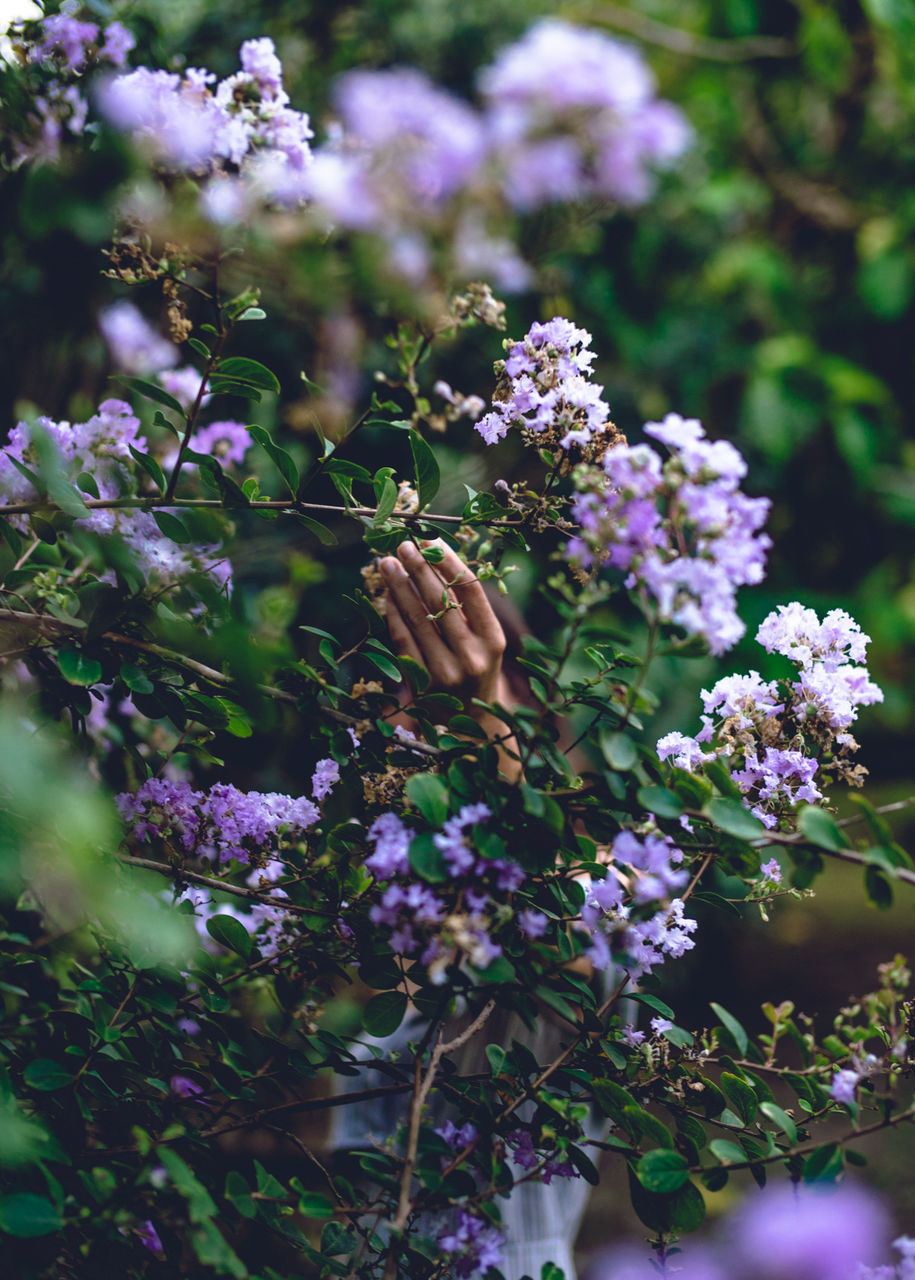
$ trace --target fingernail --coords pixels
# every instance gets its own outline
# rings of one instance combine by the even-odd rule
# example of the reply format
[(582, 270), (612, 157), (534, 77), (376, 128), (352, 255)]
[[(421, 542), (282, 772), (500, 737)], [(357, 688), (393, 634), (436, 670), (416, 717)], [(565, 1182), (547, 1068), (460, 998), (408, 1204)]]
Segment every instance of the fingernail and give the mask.
[(380, 568), (383, 574), (387, 577), (394, 577), (400, 569), (399, 563), (392, 557), (388, 556), (380, 560)]
[(418, 548), (411, 542), (406, 542), (401, 543), (398, 549), (400, 554), (409, 562), (417, 563), (421, 557)]

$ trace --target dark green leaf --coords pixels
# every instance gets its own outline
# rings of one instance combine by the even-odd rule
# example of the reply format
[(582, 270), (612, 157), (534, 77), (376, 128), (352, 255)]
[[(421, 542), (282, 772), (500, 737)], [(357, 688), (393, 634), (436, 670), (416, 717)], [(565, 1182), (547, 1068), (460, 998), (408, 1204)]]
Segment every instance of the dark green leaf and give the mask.
[(723, 1025), (730, 1033), (742, 1058), (746, 1056), (749, 1042), (747, 1034), (739, 1021), (718, 1003), (710, 1002), (710, 1006), (720, 1020)]
[(13, 1237), (26, 1239), (44, 1236), (60, 1229), (63, 1225), (63, 1221), (58, 1211), (47, 1198), (30, 1193), (22, 1192), (5, 1197), (0, 1202), (0, 1229)]
[(837, 1143), (833, 1142), (825, 1145), (812, 1153), (805, 1161), (803, 1167), (803, 1177), (805, 1182), (833, 1182), (842, 1173), (842, 1152)]
[(810, 842), (819, 847), (834, 851), (849, 848), (848, 840), (844, 837), (833, 816), (822, 809), (812, 805), (807, 805), (801, 808), (798, 817), (798, 829)]
[(134, 693), (149, 694), (153, 692), (154, 686), (142, 669), (131, 662), (122, 662), (120, 670), (120, 676), (126, 686)]
[(377, 502), (376, 512), (373, 521), (373, 526), (377, 528), (384, 524), (392, 513), (396, 504), (398, 495), (398, 487), (390, 476), (384, 480), (381, 492)]
[(254, 943), (243, 924), (234, 917), (227, 915), (216, 915), (207, 920), (206, 925), (207, 931), (217, 942), (239, 955), (244, 959), (248, 959), (251, 955)]
[(434, 497), (440, 487), (440, 470), (433, 451), (421, 435), (414, 431), (410, 431), (410, 444), (413, 457), (420, 511), (426, 507)]
[(448, 814), (449, 804), (448, 790), (439, 776), (425, 772), (414, 774), (406, 783), (406, 793), (408, 798), (432, 827), (442, 827)]
[(793, 1120), (783, 1109), (773, 1102), (765, 1101), (760, 1103), (759, 1109), (763, 1114), (780, 1128), (788, 1138), (792, 1145), (796, 1143), (798, 1137), (796, 1124)]
[(253, 439), (260, 444), (279, 470), (292, 496), (297, 497), (300, 479), (297, 467), (288, 452), (276, 444), (266, 430), (256, 425), (250, 425), (249, 431)]
[(58, 656), (58, 663), (63, 676), (70, 684), (87, 687), (99, 682), (102, 677), (102, 665), (95, 659), (87, 656), (80, 650), (73, 648), (66, 648), (59, 651)]
[(153, 481), (162, 493), (165, 493), (166, 483), (161, 467), (154, 457), (139, 451), (130, 444), (129, 449), (134, 459), (142, 469)]
[(115, 379), (140, 396), (160, 404), (176, 412), (183, 419), (187, 418), (185, 410), (179, 401), (157, 384), (138, 377), (123, 375), (117, 375)]
[(299, 1199), (299, 1210), (305, 1216), (315, 1218), (330, 1218), (334, 1212), (334, 1206), (328, 1197), (320, 1193), (314, 1192), (306, 1192)]
[(689, 1169), (686, 1159), (677, 1151), (663, 1148), (657, 1148), (645, 1153), (639, 1161), (636, 1170), (639, 1180), (648, 1191), (658, 1193), (668, 1193), (676, 1191), (688, 1181)]
[[(606, 734), (602, 733), (600, 737), (600, 746), (605, 759), (612, 769), (623, 772), (631, 770), (637, 762), (638, 756), (635, 743), (631, 737), (623, 733), (616, 733)], [(647, 788), (644, 790), (662, 790), (659, 788)]]
[(29, 1087), (43, 1091), (53, 1091), (72, 1085), (74, 1078), (73, 1074), (55, 1061), (47, 1059), (37, 1059), (27, 1065), (23, 1073), (23, 1079)]
[(214, 377), (209, 384), (213, 395), (231, 395), (250, 400), (259, 404), (262, 398), (260, 391), (244, 383), (225, 378)]
[(745, 1124), (750, 1124), (756, 1116), (758, 1105), (755, 1093), (746, 1083), (735, 1074), (725, 1071), (720, 1076), (720, 1086), (733, 1105)]
[(275, 374), (259, 362), (243, 357), (231, 357), (220, 362), (216, 371), (219, 377), (225, 378), (277, 393), (280, 393), (280, 384)]
[(748, 840), (757, 839), (766, 835), (766, 828), (757, 818), (748, 811), (740, 801), (731, 798), (715, 797), (707, 802), (703, 810), (711, 822), (719, 829), (740, 839)]
[(151, 513), (160, 531), (163, 535), (176, 543), (185, 544), (191, 542), (191, 536), (185, 525), (177, 517), (166, 511), (155, 510)]
[(385, 991), (371, 998), (363, 1011), (363, 1027), (371, 1035), (382, 1038), (392, 1034), (400, 1025), (405, 1015), (408, 1004), (407, 996), (403, 992), (395, 991)]
[(683, 804), (673, 791), (661, 786), (653, 785), (639, 788), (637, 795), (638, 802), (649, 812), (661, 817), (675, 819), (683, 813)]
[(710, 1152), (723, 1164), (728, 1165), (745, 1162), (747, 1158), (742, 1148), (735, 1143), (725, 1139), (715, 1139), (708, 1143)]
[(317, 538), (323, 546), (334, 546), (338, 544), (337, 536), (326, 526), (318, 521), (297, 512), (295, 519)]
[(247, 1219), (254, 1219), (257, 1215), (257, 1206), (252, 1197), (247, 1183), (240, 1172), (233, 1170), (227, 1175), (225, 1190), (225, 1198), (230, 1201), (241, 1216)]
[(410, 846), (409, 859), (412, 869), (423, 879), (430, 883), (445, 883), (449, 878), (449, 873), (440, 850), (436, 847), (431, 833), (422, 833), (413, 839)]

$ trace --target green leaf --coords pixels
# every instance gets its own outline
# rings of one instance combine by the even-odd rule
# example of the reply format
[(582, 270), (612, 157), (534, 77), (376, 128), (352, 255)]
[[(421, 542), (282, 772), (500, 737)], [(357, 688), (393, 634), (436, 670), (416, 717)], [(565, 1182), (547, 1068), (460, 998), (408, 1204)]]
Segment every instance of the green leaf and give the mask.
[(418, 695), (422, 695), (430, 685), (431, 679), (430, 674), (424, 666), (408, 656), (399, 654), (397, 661), (402, 675), (407, 680)]
[(131, 445), (129, 445), (130, 452), (134, 459), (141, 468), (153, 481), (163, 494), (166, 488), (166, 481), (159, 463), (151, 455), (140, 452)]
[(140, 667), (130, 662), (122, 662), (120, 670), (120, 676), (124, 683), (131, 692), (142, 694), (149, 694), (153, 692), (154, 686), (145, 673)]
[[(57, 531), (52, 524), (42, 517), (34, 513), (29, 515), (29, 522), (33, 532), (41, 541), (53, 546), (57, 541)], [(11, 457), (10, 461), (15, 461)]]
[(883, 874), (879, 871), (875, 865), (868, 865), (865, 870), (864, 877), (865, 891), (869, 900), (873, 905), (882, 910), (889, 909), (893, 903), (893, 890)]
[(810, 842), (819, 847), (834, 851), (848, 848), (849, 844), (833, 816), (822, 809), (812, 805), (806, 805), (800, 811), (798, 817), (798, 829)]
[(687, 1232), (696, 1230), (702, 1223), (705, 1213), (705, 1202), (697, 1187), (688, 1179), (677, 1191), (667, 1194), (650, 1192), (643, 1187), (634, 1170), (629, 1168), (629, 1188), (633, 1207), (640, 1220), (651, 1230), (658, 1233)]
[(671, 1043), (679, 1047), (684, 1048), (692, 1046), (694, 1042), (694, 1036), (684, 1028), (675, 1025), (668, 1028), (662, 1032), (663, 1037)]
[(246, 959), (250, 958), (254, 945), (253, 940), (242, 923), (230, 915), (216, 915), (207, 920), (206, 925), (207, 931), (213, 939), (225, 947)]
[(747, 1158), (746, 1154), (740, 1146), (726, 1139), (714, 1139), (708, 1145), (711, 1152), (722, 1164), (727, 1165), (746, 1162)]
[(252, 321), (265, 319), (267, 314), (262, 308), (255, 306), (251, 306), (236, 317), (236, 321)]
[(661, 817), (675, 819), (683, 813), (683, 805), (675, 793), (667, 788), (656, 785), (640, 787), (637, 793), (638, 802), (649, 812)]
[(737, 1047), (741, 1057), (745, 1057), (747, 1053), (749, 1042), (747, 1033), (739, 1021), (722, 1006), (715, 1002), (710, 1002), (710, 1006), (723, 1025), (731, 1035)]
[(59, 651), (58, 656), (58, 664), (65, 680), (72, 685), (88, 687), (101, 681), (103, 675), (101, 663), (95, 659), (87, 656), (80, 650), (73, 648), (66, 648)]
[(745, 1124), (751, 1124), (757, 1113), (758, 1103), (754, 1091), (738, 1076), (725, 1070), (720, 1076), (720, 1085), (725, 1094), (733, 1104)]
[(431, 833), (422, 833), (413, 839), (410, 846), (409, 855), (410, 867), (423, 879), (432, 884), (446, 883), (450, 876), (442, 852), (436, 847)]
[(246, 1181), (239, 1171), (231, 1170), (227, 1176), (224, 1195), (226, 1199), (230, 1201), (241, 1216), (247, 1219), (254, 1219), (257, 1215), (257, 1206), (251, 1196), (250, 1190)]
[(419, 773), (413, 775), (406, 783), (406, 794), (411, 803), (415, 806), (430, 825), (434, 827), (441, 827), (448, 815), (449, 803), (448, 790), (440, 777), (430, 773)]
[(213, 395), (232, 395), (250, 400), (259, 404), (262, 398), (260, 391), (244, 383), (217, 377), (213, 377), (209, 385)]
[(650, 993), (640, 992), (627, 993), (626, 998), (644, 1005), (663, 1017), (672, 1019), (676, 1016), (674, 1010), (662, 1000), (658, 997)]
[(631, 737), (623, 733), (600, 734), (600, 749), (611, 768), (619, 772), (623, 772), (631, 770), (637, 762), (638, 756), (635, 744)]
[(400, 683), (402, 678), (398, 667), (390, 660), (382, 655), (367, 650), (363, 650), (362, 656), (371, 663), (384, 675), (396, 683)]
[(43, 1091), (54, 1091), (71, 1085), (74, 1080), (73, 1074), (57, 1062), (47, 1059), (37, 1059), (28, 1064), (23, 1072), (23, 1079), (29, 1087)]
[(193, 1223), (200, 1223), (217, 1215), (217, 1206), (208, 1192), (182, 1157), (168, 1146), (161, 1146), (156, 1149), (158, 1158), (165, 1167), (176, 1190), (188, 1201), (189, 1215)]
[(297, 496), (300, 480), (298, 469), (289, 453), (274, 442), (268, 432), (263, 427), (252, 425), (248, 428), (252, 437), (265, 451), (279, 470), (293, 498)]
[(314, 1192), (306, 1192), (300, 1198), (298, 1203), (300, 1212), (307, 1217), (318, 1218), (330, 1218), (334, 1212), (334, 1206), (328, 1197), (320, 1193)]
[(160, 404), (176, 412), (182, 419), (186, 419), (186, 411), (179, 401), (173, 396), (155, 383), (138, 377), (123, 375), (117, 375), (114, 380), (118, 381), (140, 396)]
[(407, 996), (401, 991), (385, 991), (371, 998), (363, 1011), (363, 1027), (370, 1035), (381, 1038), (391, 1035), (400, 1025), (407, 1011), (408, 1001)]
[(173, 515), (165, 511), (156, 510), (151, 513), (160, 531), (163, 535), (176, 543), (184, 545), (191, 541), (191, 536), (183, 522)]
[(438, 491), (440, 484), (440, 470), (434, 454), (431, 448), (418, 432), (411, 430), (409, 439), (413, 457), (420, 511), (428, 505)]
[(803, 1177), (805, 1182), (833, 1182), (842, 1173), (842, 1152), (837, 1143), (833, 1142), (825, 1145), (812, 1153), (805, 1161), (803, 1167)]
[(566, 1153), (569, 1160), (579, 1173), (590, 1185), (595, 1186), (599, 1185), (600, 1175), (594, 1164), (582, 1150), (574, 1146), (569, 1146)]
[(686, 1183), (689, 1177), (689, 1168), (686, 1160), (679, 1152), (663, 1148), (658, 1148), (647, 1152), (641, 1157), (636, 1168), (636, 1172), (640, 1182), (648, 1191), (656, 1193), (669, 1193), (677, 1190)]
[(312, 533), (323, 546), (337, 546), (338, 538), (328, 527), (316, 520), (296, 512), (295, 519)]
[(792, 1145), (796, 1143), (798, 1138), (797, 1127), (794, 1121), (783, 1109), (773, 1102), (765, 1101), (759, 1104), (760, 1111), (783, 1131)]
[(766, 827), (742, 805), (740, 801), (730, 798), (714, 797), (704, 806), (703, 812), (718, 829), (743, 840), (751, 840), (766, 836)]
[(277, 393), (281, 392), (280, 384), (275, 374), (259, 362), (243, 357), (231, 357), (220, 362), (216, 371), (219, 377), (225, 378)]
[(389, 475), (384, 481), (377, 503), (376, 511), (373, 521), (373, 527), (377, 528), (384, 524), (392, 513), (396, 504), (398, 495), (398, 487)]
[(47, 1235), (62, 1228), (63, 1221), (58, 1211), (47, 1198), (30, 1193), (22, 1192), (0, 1199), (0, 1229), (8, 1234), (17, 1238), (29, 1239)]

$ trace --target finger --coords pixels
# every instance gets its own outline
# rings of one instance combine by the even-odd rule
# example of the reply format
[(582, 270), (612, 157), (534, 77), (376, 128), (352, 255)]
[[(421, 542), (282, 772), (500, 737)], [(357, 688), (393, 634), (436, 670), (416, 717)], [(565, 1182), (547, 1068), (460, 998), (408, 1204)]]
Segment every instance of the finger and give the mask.
[(423, 660), (418, 646), (397, 605), (392, 592), (387, 590), (385, 602), (386, 606), (385, 616), (392, 642), (396, 652), (402, 656), (406, 656), (423, 665)]
[(456, 553), (443, 542), (439, 541), (435, 545), (441, 546), (443, 553), (440, 570), (462, 607), (467, 622), (475, 634), (501, 653), (505, 647), (505, 636), (484, 589), (478, 579)]
[(426, 604), (428, 613), (438, 615), (437, 620), (441, 632), (456, 651), (460, 652), (470, 637), (470, 628), (460, 609), (444, 609), (443, 596), (454, 604), (458, 598), (449, 591), (441, 574), (424, 559), (420, 551), (412, 542), (404, 541), (398, 548), (398, 553), (422, 601)]
[(449, 685), (455, 682), (459, 674), (452, 654), (436, 625), (428, 616), (430, 611), (420, 598), (409, 575), (399, 560), (392, 557), (384, 557), (381, 562), (380, 567), (387, 583), (390, 595), (406, 628), (420, 651), (422, 663), (439, 683)]

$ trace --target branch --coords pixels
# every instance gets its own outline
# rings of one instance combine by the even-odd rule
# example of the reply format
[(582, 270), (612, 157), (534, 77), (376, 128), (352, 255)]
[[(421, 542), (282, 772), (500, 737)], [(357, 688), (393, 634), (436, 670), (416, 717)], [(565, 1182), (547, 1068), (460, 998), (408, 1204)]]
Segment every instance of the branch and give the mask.
[(644, 41), (667, 49), (681, 55), (723, 62), (746, 61), (762, 58), (792, 58), (797, 56), (798, 50), (792, 42), (784, 38), (768, 36), (757, 36), (740, 39), (715, 39), (687, 32), (660, 22), (609, 0), (597, 0), (596, 3), (575, 5), (574, 16), (624, 31)]
[(120, 862), (156, 872), (176, 881), (185, 881), (196, 884), (248, 900), (275, 907), (292, 914), (301, 915), (337, 916), (336, 913), (291, 903), (286, 899), (280, 899), (255, 889), (235, 885), (179, 867), (132, 855), (118, 853)]
[[(153, 510), (162, 508), (175, 509), (185, 508), (226, 509), (222, 499), (177, 498), (167, 494), (163, 497), (153, 496), (124, 497), (112, 499), (82, 497), (84, 504), (89, 510), (110, 509), (132, 509)], [(242, 509), (284, 511), (291, 513), (303, 511), (374, 518), (378, 509), (374, 507), (312, 503), (290, 498), (253, 500)], [(38, 499), (0, 505), (0, 517), (50, 510), (62, 510), (52, 499)], [(464, 516), (425, 512), (396, 512), (397, 517), (405, 522), (433, 522), (459, 524), (464, 522)], [(521, 521), (491, 521), (492, 526), (518, 526)]]
[(392, 1232), (401, 1233), (405, 1227), (412, 1205), (410, 1194), (423, 1109), (432, 1086), (442, 1057), (457, 1050), (470, 1040), (485, 1024), (495, 1007), (495, 1000), (489, 1000), (477, 1016), (464, 1031), (448, 1042), (443, 1042), (441, 1031), (432, 1050), (425, 1075), (421, 1075), (421, 1059), (417, 1058), (413, 1100), (411, 1105), (407, 1143), (400, 1183), (400, 1193), (397, 1211), (392, 1223)]

